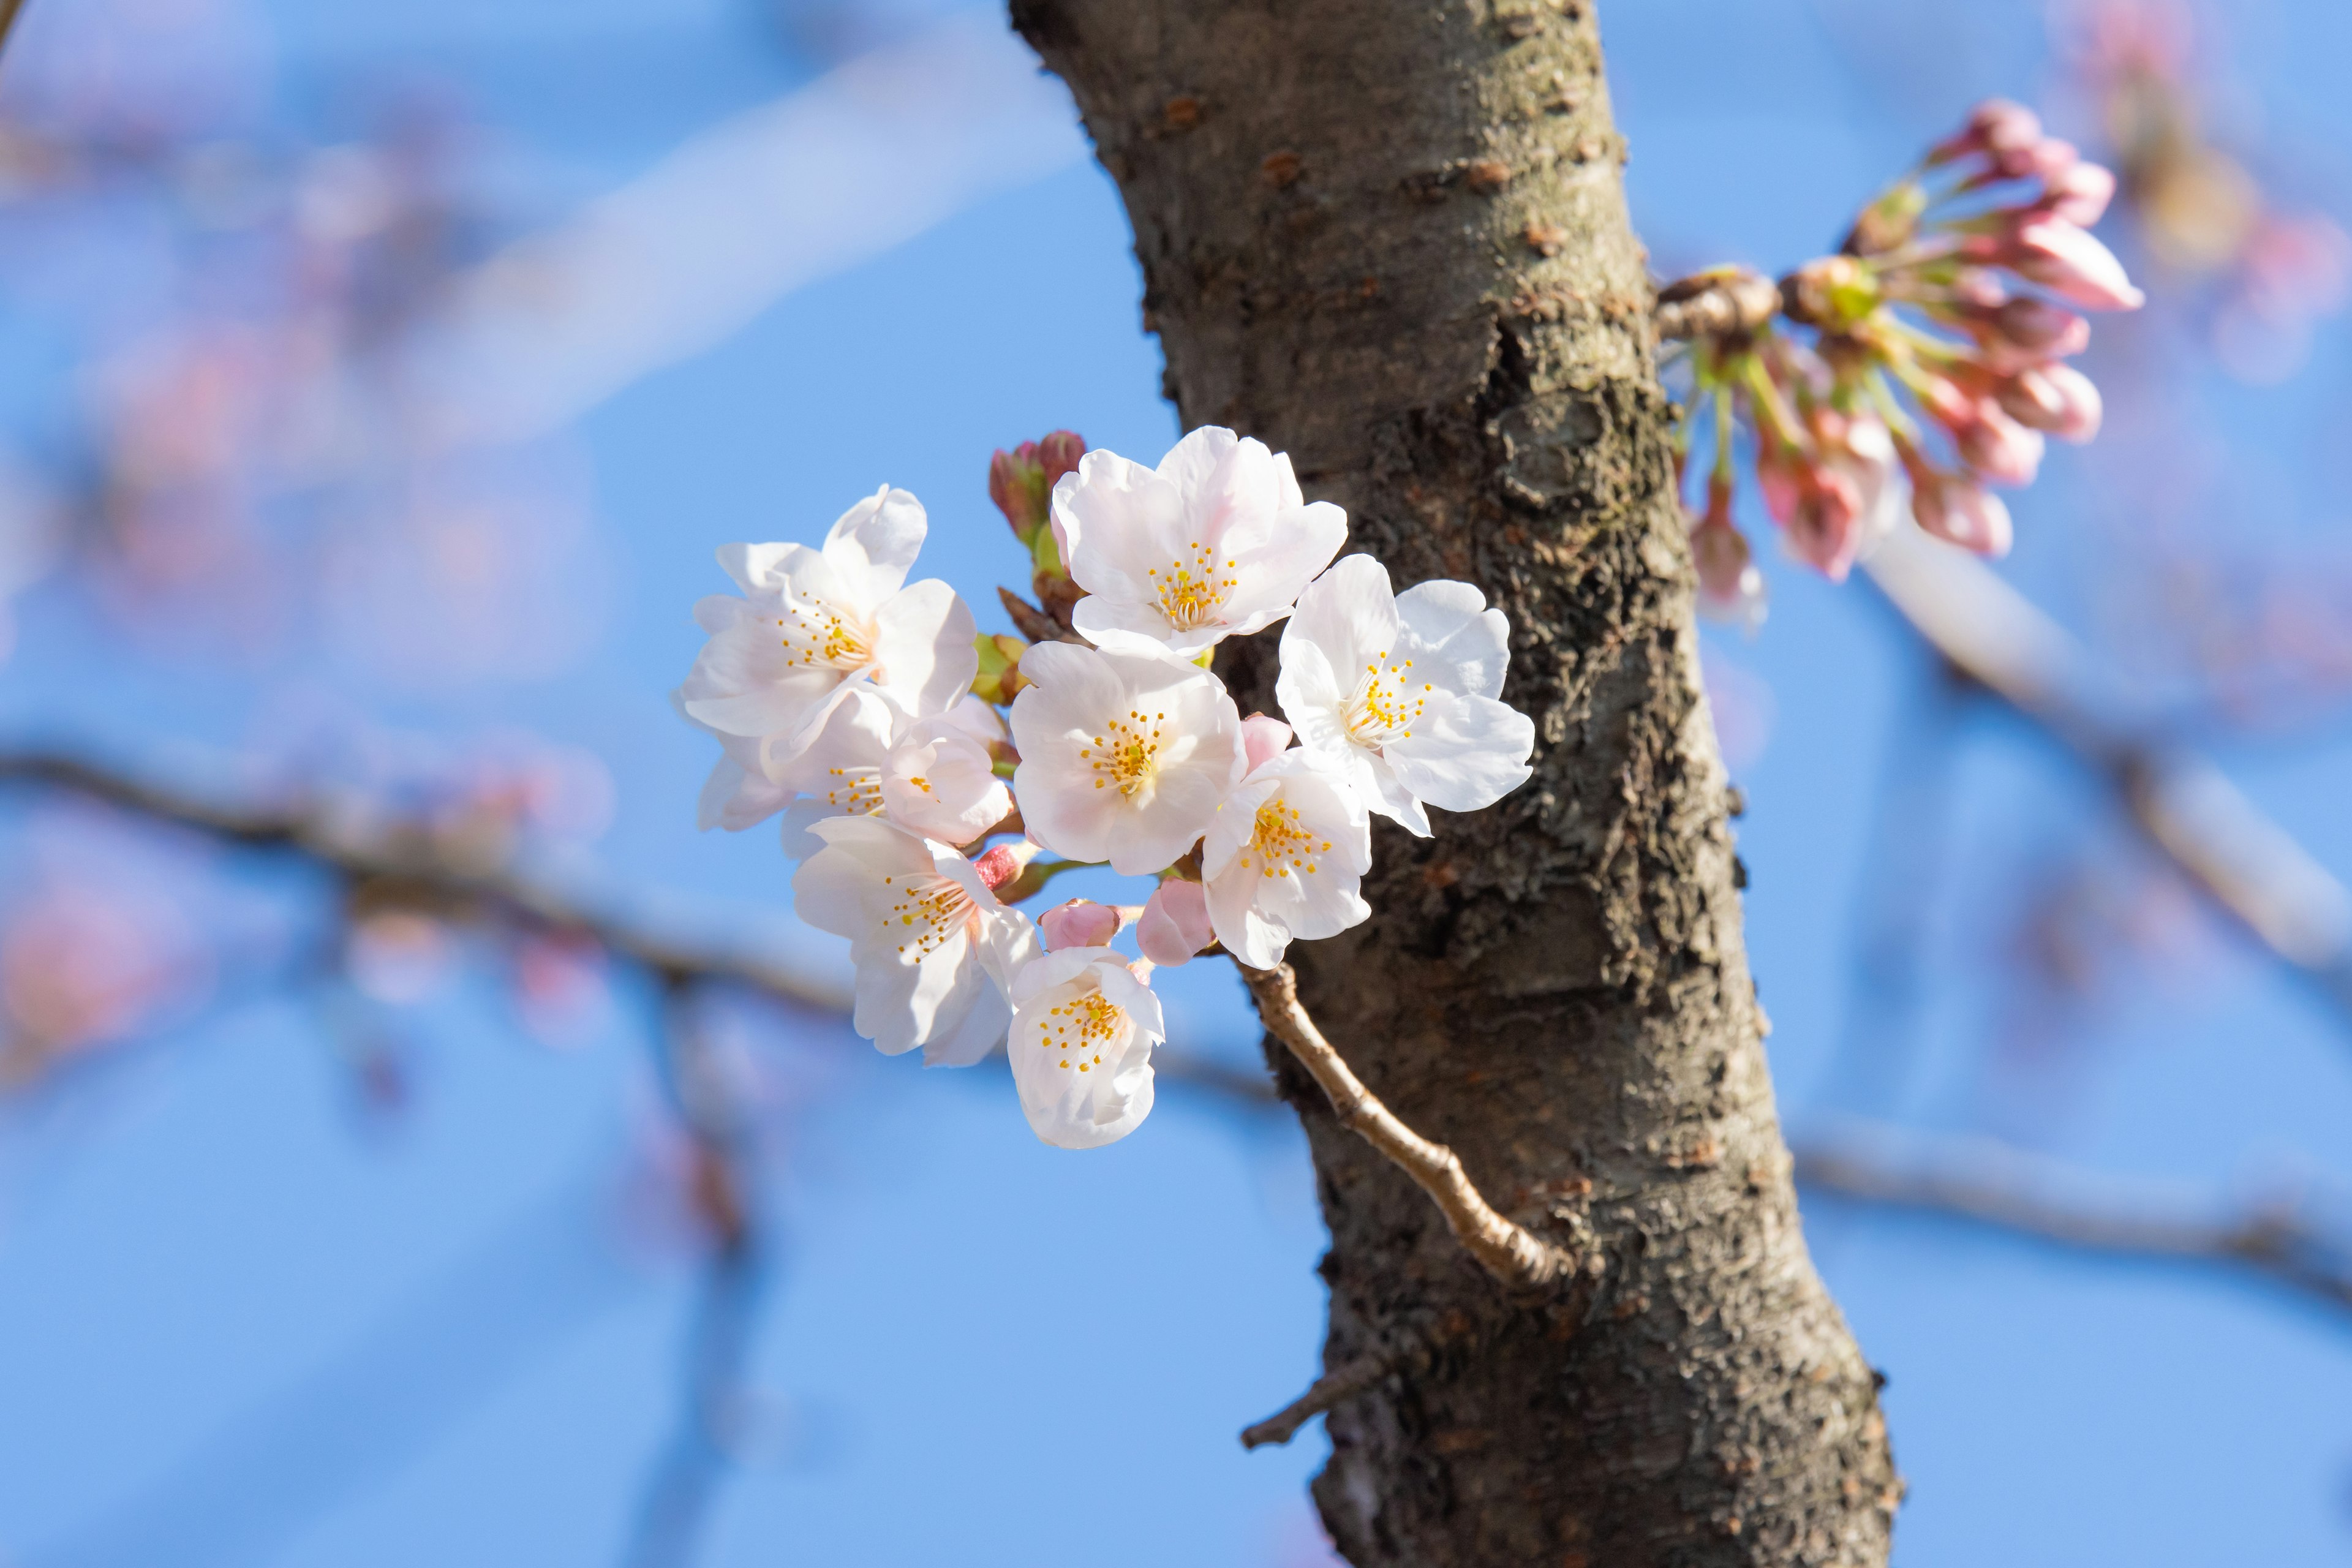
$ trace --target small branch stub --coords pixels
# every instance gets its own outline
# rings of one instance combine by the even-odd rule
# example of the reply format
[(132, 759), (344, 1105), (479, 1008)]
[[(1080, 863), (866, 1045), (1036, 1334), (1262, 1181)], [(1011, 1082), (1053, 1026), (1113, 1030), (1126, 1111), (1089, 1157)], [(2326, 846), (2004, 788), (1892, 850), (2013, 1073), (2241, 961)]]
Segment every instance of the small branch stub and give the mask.
[(1533, 1287), (1546, 1286), (1575, 1271), (1576, 1258), (1543, 1241), (1495, 1210), (1475, 1188), (1454, 1152), (1414, 1132), (1366, 1088), (1323, 1036), (1297, 997), (1295, 972), (1285, 963), (1265, 971), (1237, 964), (1255, 1001), (1263, 1021), (1321, 1085), (1337, 1117), (1411, 1176), (1435, 1202), (1457, 1237), (1488, 1272), (1508, 1285)]
[(1659, 339), (1667, 341), (1751, 331), (1769, 321), (1782, 308), (1780, 285), (1747, 268), (1725, 268), (1695, 274), (1662, 288), (1653, 318)]

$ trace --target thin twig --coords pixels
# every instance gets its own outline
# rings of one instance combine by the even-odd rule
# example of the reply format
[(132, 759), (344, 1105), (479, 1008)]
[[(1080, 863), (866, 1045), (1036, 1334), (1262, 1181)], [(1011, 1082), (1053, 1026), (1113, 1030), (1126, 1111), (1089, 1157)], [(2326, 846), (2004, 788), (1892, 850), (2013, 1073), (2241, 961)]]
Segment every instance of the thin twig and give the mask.
[(0, 0), (0, 49), (4, 49), (8, 39), (22, 11), (25, 0)]
[(808, 977), (760, 952), (699, 944), (651, 921), (624, 913), (528, 872), (506, 854), (485, 855), (479, 847), (332, 798), (301, 799), (272, 805), (235, 805), (63, 752), (29, 750), (0, 752), (0, 779), (57, 787), (243, 847), (295, 852), (353, 879), (391, 885), (425, 901), (493, 912), (554, 934), (582, 936), (670, 980), (730, 980), (802, 1005), (845, 1014), (849, 1003), (844, 988)]
[(1368, 1390), (1413, 1360), (1426, 1363), (1427, 1352), (1423, 1346), (1408, 1352), (1383, 1352), (1362, 1355), (1319, 1377), (1305, 1393), (1281, 1410), (1243, 1430), (1240, 1439), (1245, 1449), (1287, 1443), (1308, 1420)]
[(2290, 1207), (2263, 1208), (2229, 1218), (2205, 1218), (2146, 1196), (2101, 1202), (2063, 1194), (2086, 1186), (2084, 1177), (1999, 1145), (1973, 1142), (1906, 1157), (1889, 1157), (1875, 1147), (1884, 1139), (1850, 1137), (1801, 1143), (1794, 1150), (1799, 1184), (1864, 1202), (1948, 1215), (2065, 1247), (2111, 1256), (2246, 1272), (2304, 1293), (2339, 1310), (2352, 1309), (2352, 1272), (2341, 1252)]
[(1413, 1132), (1366, 1088), (1321, 1034), (1297, 997), (1295, 972), (1286, 963), (1263, 971), (1237, 963), (1266, 1027), (1279, 1037), (1323, 1089), (1339, 1122), (1354, 1131), (1402, 1170), (1433, 1199), (1457, 1237), (1488, 1271), (1507, 1284), (1541, 1287), (1574, 1271), (1577, 1260), (1568, 1253), (1543, 1241), (1496, 1211), (1476, 1189), (1453, 1150)]

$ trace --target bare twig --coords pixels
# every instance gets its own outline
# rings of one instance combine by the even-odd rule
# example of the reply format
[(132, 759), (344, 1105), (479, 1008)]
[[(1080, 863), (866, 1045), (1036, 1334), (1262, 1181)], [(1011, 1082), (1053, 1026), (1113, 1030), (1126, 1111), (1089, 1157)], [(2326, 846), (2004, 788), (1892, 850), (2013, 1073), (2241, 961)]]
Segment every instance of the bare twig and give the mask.
[(2073, 1248), (2113, 1256), (2249, 1273), (2342, 1309), (2352, 1309), (2352, 1268), (2336, 1247), (2289, 1206), (2271, 1207), (2222, 1218), (2203, 1217), (2144, 1195), (2121, 1202), (2065, 1195), (2086, 1186), (2084, 1176), (2000, 1145), (1972, 1142), (1897, 1158), (1883, 1152), (1884, 1137), (1850, 1137), (1801, 1143), (1795, 1151), (1797, 1178), (1801, 1184), (1867, 1203), (1948, 1215)]
[(2111, 784), (2141, 834), (2205, 895), (2274, 955), (2315, 983), (2338, 1007), (2352, 1012), (2352, 894), (2205, 759), (2147, 737), (2129, 721), (2111, 682), (2080, 644), (1974, 556), (1905, 528), (1888, 538), (1864, 564), (1871, 576), (1913, 628), (1955, 668), (2061, 742)]
[(1307, 1422), (1379, 1384), (1381, 1380), (1416, 1362), (1424, 1365), (1429, 1358), (1425, 1346), (1405, 1352), (1383, 1352), (1360, 1356), (1321, 1376), (1302, 1394), (1280, 1411), (1244, 1429), (1240, 1438), (1245, 1449), (1287, 1443)]
[(1286, 963), (1263, 971), (1237, 963), (1266, 1027), (1279, 1037), (1324, 1089), (1340, 1123), (1356, 1131), (1403, 1171), (1433, 1198), (1458, 1238), (1487, 1270), (1508, 1285), (1546, 1285), (1573, 1271), (1578, 1260), (1497, 1213), (1478, 1192), (1453, 1151), (1414, 1132), (1366, 1088), (1321, 1034), (1297, 997), (1295, 972)]
[(0, 49), (4, 49), (22, 10), (25, 0), (0, 0)]
[(0, 752), (0, 779), (62, 788), (162, 822), (174, 824), (238, 846), (295, 852), (352, 879), (409, 895), (422, 902), (490, 912), (551, 933), (585, 937), (669, 980), (730, 980), (803, 1005), (845, 1013), (849, 1003), (844, 988), (811, 978), (758, 952), (701, 944), (640, 916), (626, 914), (529, 872), (502, 852), (329, 797), (263, 805), (231, 804), (60, 752)]

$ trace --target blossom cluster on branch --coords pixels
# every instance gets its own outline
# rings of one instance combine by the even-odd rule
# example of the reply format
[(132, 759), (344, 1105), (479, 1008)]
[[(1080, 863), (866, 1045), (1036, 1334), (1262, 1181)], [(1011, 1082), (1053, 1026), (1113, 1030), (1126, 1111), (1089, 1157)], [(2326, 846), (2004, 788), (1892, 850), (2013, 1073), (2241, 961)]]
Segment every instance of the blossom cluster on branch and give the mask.
[[(972, 611), (943, 581), (908, 581), (928, 526), (915, 497), (886, 487), (845, 512), (820, 544), (733, 545), (719, 553), (739, 590), (697, 606), (709, 640), (674, 700), (722, 749), (699, 803), (702, 826), (741, 829), (781, 815), (800, 917), (851, 941), (856, 1029), (888, 1054), (921, 1050), (928, 1065), (970, 1066), (1006, 1041), (1021, 1105), (1037, 1136), (1060, 1147), (1100, 1147), (1133, 1131), (1153, 1104), (1151, 1050), (1165, 1036), (1150, 971), (1220, 949), (1251, 969), (1273, 969), (1293, 941), (1330, 937), (1364, 920), (1373, 815), (1428, 836), (1430, 808), (1470, 812), (1492, 804), (1529, 778), (1533, 722), (1500, 700), (1508, 658), (1507, 619), (1470, 584), (1433, 580), (1397, 593), (1380, 562), (1341, 552), (1349, 528), (1341, 508), (1305, 500), (1286, 457), (1221, 427), (1190, 433), (1154, 468), (1086, 445), (1068, 431), (994, 457), (989, 491), (1027, 552), (1037, 603), (1003, 595), (1024, 637), (977, 633)], [(1280, 718), (1243, 714), (1211, 666), (1219, 643), (1278, 626)], [(1020, 908), (1067, 868), (1096, 864), (1155, 883), (1139, 907), (1068, 900), (1033, 918)], [(1130, 925), (1142, 959), (1131, 961), (1111, 944)]]
[(1981, 554), (2005, 553), (2012, 534), (2008, 509), (1989, 487), (2030, 484), (2050, 435), (2079, 443), (2096, 434), (2103, 406), (2095, 385), (2065, 361), (2088, 344), (2087, 310), (2135, 310), (2143, 300), (2114, 255), (2091, 232), (2116, 191), (2114, 174), (2044, 132), (2032, 110), (2000, 100), (1979, 106), (1963, 126), (1862, 210), (1838, 254), (1807, 262), (1772, 286), (1737, 267), (1699, 273), (1663, 293), (1669, 305), (1710, 293), (1733, 300), (1762, 294), (1761, 321), (1736, 309), (1694, 319), (1688, 358), (1693, 394), (1681, 439), (1686, 471), (1696, 435), (1712, 444), (1705, 500), (1691, 527), (1704, 610), (1752, 626), (1763, 615), (1763, 582), (1732, 511), (1738, 452), (1748, 449), (1766, 507), (1796, 557), (1837, 581), (1907, 513), (1927, 532)]

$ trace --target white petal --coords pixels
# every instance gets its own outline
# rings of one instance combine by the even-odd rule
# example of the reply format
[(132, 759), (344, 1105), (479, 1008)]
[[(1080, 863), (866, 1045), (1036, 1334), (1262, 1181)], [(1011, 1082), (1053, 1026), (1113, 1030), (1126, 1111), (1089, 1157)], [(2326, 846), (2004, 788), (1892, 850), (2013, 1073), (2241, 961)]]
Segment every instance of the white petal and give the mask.
[(1486, 609), (1483, 593), (1470, 584), (1441, 579), (1420, 584), (1398, 595), (1395, 606), (1405, 626), (1419, 639), (1426, 652), (1416, 655), (1416, 666), (1436, 683), (1469, 696), (1499, 699), (1508, 659), (1508, 624), (1502, 611)]
[(1532, 720), (1498, 701), (1441, 691), (1433, 693), (1410, 738), (1393, 742), (1384, 749), (1384, 759), (1398, 783), (1423, 801), (1448, 810), (1471, 812), (1493, 804), (1532, 776), (1527, 763), (1535, 740)]
[(913, 716), (927, 717), (941, 713), (969, 690), (978, 668), (974, 619), (969, 606), (940, 579), (927, 579), (911, 584), (885, 601), (875, 612), (877, 689), (887, 700)]
[(899, 589), (918, 556), (928, 529), (924, 509), (911, 493), (886, 486), (845, 511), (830, 531), (822, 552), (857, 606), (869, 609)]
[(1285, 665), (1294, 642), (1311, 643), (1324, 655), (1336, 683), (1351, 689), (1356, 672), (1396, 648), (1401, 626), (1386, 568), (1370, 556), (1360, 553), (1342, 557), (1303, 592), (1281, 637)]

